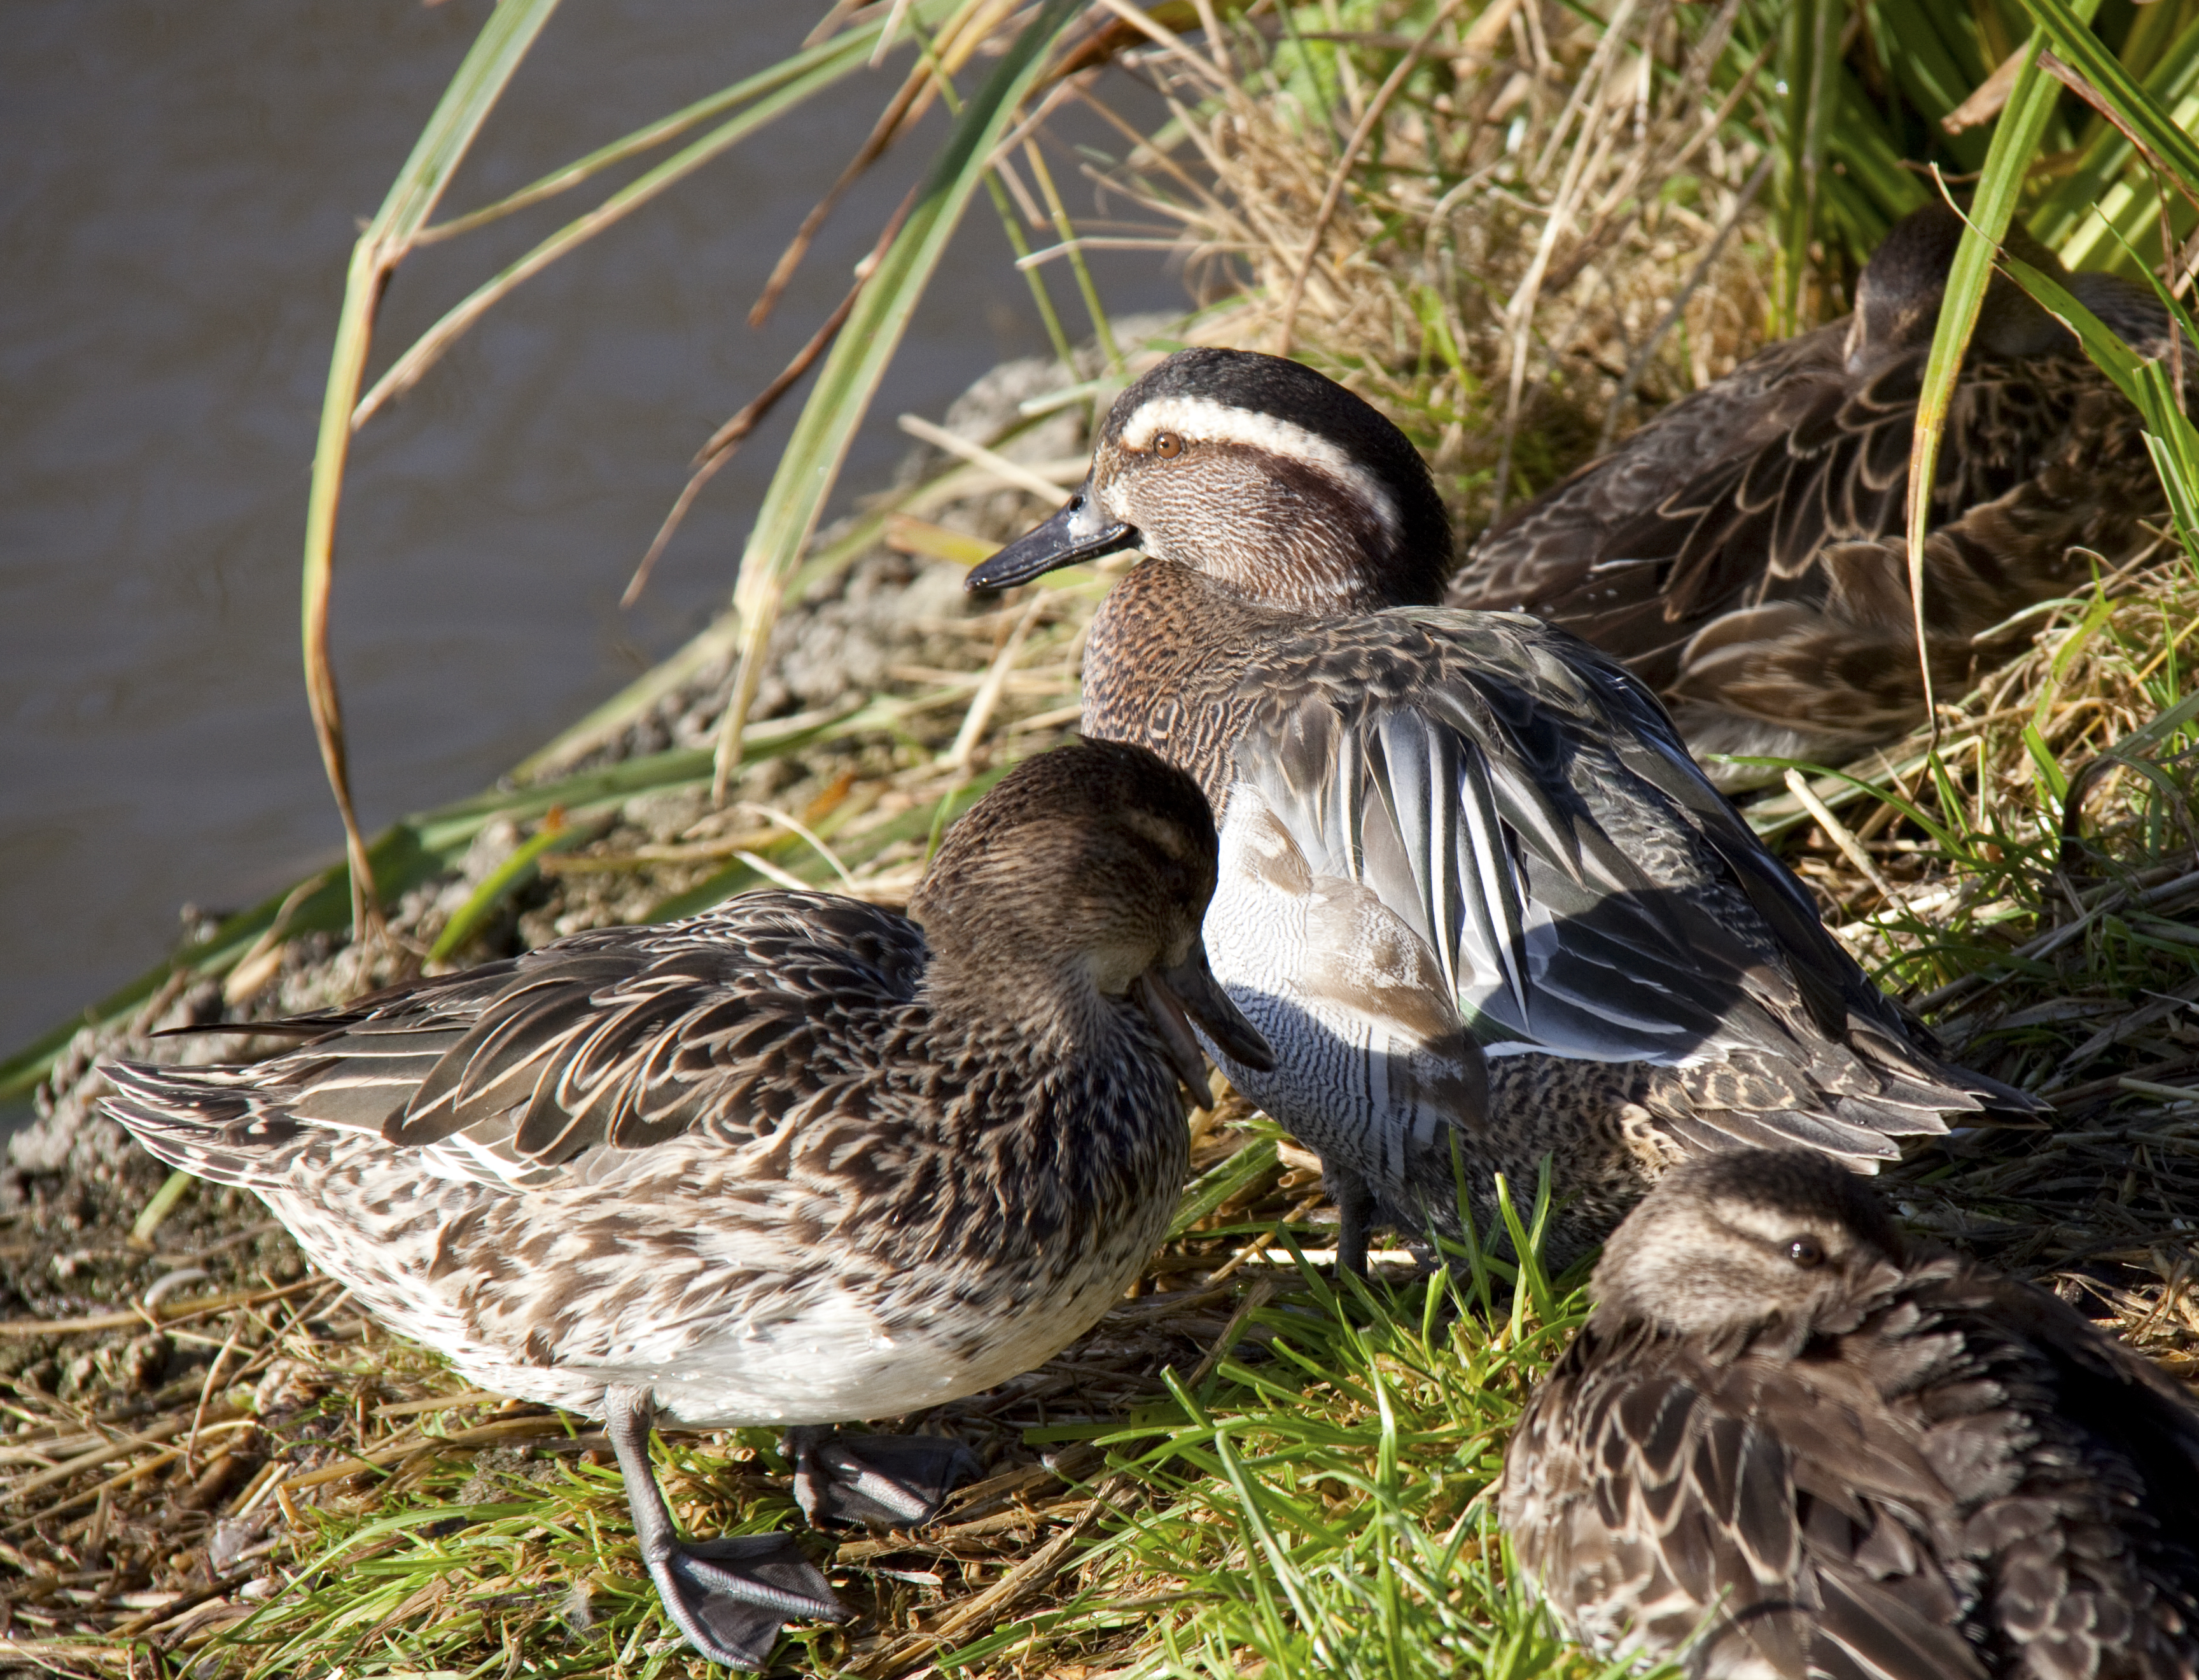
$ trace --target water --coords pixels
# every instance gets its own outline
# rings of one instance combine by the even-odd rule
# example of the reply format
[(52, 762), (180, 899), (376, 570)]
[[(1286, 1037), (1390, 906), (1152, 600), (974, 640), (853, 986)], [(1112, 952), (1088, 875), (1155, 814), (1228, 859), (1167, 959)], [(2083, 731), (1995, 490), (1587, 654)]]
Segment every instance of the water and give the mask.
[[(313, 437), (347, 254), (489, 9), (486, 0), (230, 0), (210, 9), (156, 0), (12, 0), (0, 69), (0, 1054), (141, 972), (172, 946), (180, 905), (236, 908), (335, 856), (340, 843), (301, 694), (296, 583)], [(851, 154), (902, 73), (906, 55), (771, 128), (521, 289), (357, 441), (340, 528), (334, 638), (361, 817), (367, 827), (472, 792), (693, 633), (720, 603), (800, 393), (710, 486), (633, 613), (615, 602), (700, 443), (805, 341), (944, 129), (938, 113), (845, 202), (764, 331), (744, 318), (785, 238)], [(468, 209), (784, 55), (824, 8), (777, 0), (575, 0), (555, 16), (442, 205)], [(933, 414), (992, 362), (1046, 345), (989, 202), (979, 200), (913, 330), (842, 484), (875, 487), (906, 446), (891, 417), (906, 410)], [(585, 192), (411, 257), (395, 277), (376, 331), (376, 370), (466, 291), (592, 201)], [(1100, 254), (1102, 289), (1120, 311), (1180, 306), (1184, 292), (1149, 254)], [(1077, 330), (1074, 291), (1053, 268), (1056, 301)]]

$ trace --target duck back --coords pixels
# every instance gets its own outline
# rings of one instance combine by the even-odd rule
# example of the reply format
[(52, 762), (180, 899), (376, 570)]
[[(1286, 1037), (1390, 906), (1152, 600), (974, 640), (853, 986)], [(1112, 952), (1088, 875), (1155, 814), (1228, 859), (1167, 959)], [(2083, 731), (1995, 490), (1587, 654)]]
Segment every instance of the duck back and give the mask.
[[(1917, 402), (1959, 220), (1939, 206), (1898, 227), (1865, 273), (1858, 315), (1766, 348), (1725, 378), (1673, 404), (1619, 446), (1496, 522), (1474, 545), (1446, 597), (1456, 607), (1525, 611), (1572, 631), (1624, 662), (1666, 698), (1696, 752), (1839, 761), (1900, 735), (1923, 715), (1907, 579), (1906, 496)], [(2087, 583), (2097, 555), (2114, 564), (2144, 540), (2144, 522), (2167, 510), (2136, 411), (2061, 327), (1998, 277), (1952, 395), (1929, 505), (1923, 614), (1935, 688), (1958, 691), (1981, 669), (2021, 649), (2023, 638), (1986, 636), (2015, 613)], [(2142, 289), (2104, 274), (2068, 275), (2044, 251), (2012, 234), (2019, 255), (2059, 275), (2144, 356), (2167, 349), (2167, 316)], [(1722, 785), (1744, 787), (1776, 776), (1759, 767), (1716, 766)]]

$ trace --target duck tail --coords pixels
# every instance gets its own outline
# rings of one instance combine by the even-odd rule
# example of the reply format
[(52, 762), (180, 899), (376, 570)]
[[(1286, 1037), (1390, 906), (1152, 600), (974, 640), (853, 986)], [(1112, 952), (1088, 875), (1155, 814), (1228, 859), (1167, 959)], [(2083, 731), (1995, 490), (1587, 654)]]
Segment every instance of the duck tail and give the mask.
[[(1852, 1043), (1879, 1069), (1904, 1072), (1930, 1095), (1937, 1087), (1942, 1110), (1967, 1107), (2004, 1119), (2036, 1120), (2054, 1113), (2053, 1103), (1958, 1063), (1931, 1028), (1899, 1000), (1889, 1000), (1902, 1032), (1898, 1041), (1879, 1028), (1852, 1018)], [(1957, 1105), (1944, 1100), (1944, 1094), (1951, 1088), (1969, 1100)]]
[(215, 1182), (257, 1189), (280, 1181), (314, 1129), (290, 1116), (270, 1092), (254, 1086), (250, 1068), (211, 1066), (186, 1068), (114, 1061), (103, 1069), (114, 1088), (100, 1106), (160, 1161)]

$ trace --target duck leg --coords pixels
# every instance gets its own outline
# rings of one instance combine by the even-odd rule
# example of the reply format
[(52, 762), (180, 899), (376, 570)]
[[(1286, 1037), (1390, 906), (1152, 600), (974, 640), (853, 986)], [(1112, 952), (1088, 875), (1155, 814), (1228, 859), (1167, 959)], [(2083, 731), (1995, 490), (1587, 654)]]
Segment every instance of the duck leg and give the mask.
[(1337, 1264), (1339, 1274), (1348, 1271), (1365, 1280), (1368, 1275), (1368, 1252), (1376, 1206), (1374, 1193), (1363, 1176), (1338, 1164), (1324, 1161), (1324, 1185), (1339, 1210), (1340, 1222), (1337, 1243)]
[(648, 1388), (620, 1385), (605, 1391), (605, 1428), (621, 1471), (642, 1556), (668, 1613), (697, 1650), (712, 1661), (749, 1671), (763, 1667), (785, 1621), (796, 1619), (847, 1620), (851, 1613), (834, 1595), (824, 1578), (784, 1532), (697, 1541), (680, 1540), (650, 1463), (647, 1442), (655, 1409)]
[(785, 1449), (795, 1463), (793, 1489), (797, 1502), (809, 1522), (907, 1527), (929, 1523), (954, 1488), (976, 1475), (981, 1467), (961, 1443), (936, 1436), (843, 1436), (820, 1428), (801, 1427), (787, 1431)]

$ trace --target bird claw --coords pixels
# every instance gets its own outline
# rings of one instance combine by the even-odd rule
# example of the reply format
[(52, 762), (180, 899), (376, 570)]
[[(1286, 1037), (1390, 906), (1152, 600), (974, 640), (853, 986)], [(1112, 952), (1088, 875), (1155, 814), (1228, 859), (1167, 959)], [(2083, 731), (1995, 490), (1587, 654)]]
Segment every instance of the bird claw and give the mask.
[(848, 1620), (852, 1614), (833, 1593), (823, 1576), (787, 1534), (776, 1532), (702, 1541), (676, 1541), (646, 1562), (668, 1613), (696, 1649), (711, 1661), (744, 1670), (761, 1670), (767, 1660), (785, 1623), (790, 1619)]
[(805, 1428), (788, 1431), (785, 1450), (795, 1462), (793, 1494), (811, 1525), (837, 1524), (890, 1527), (919, 1526), (930, 1521), (954, 1488), (977, 1474), (981, 1467), (966, 1447), (948, 1438), (933, 1436), (841, 1436)]

